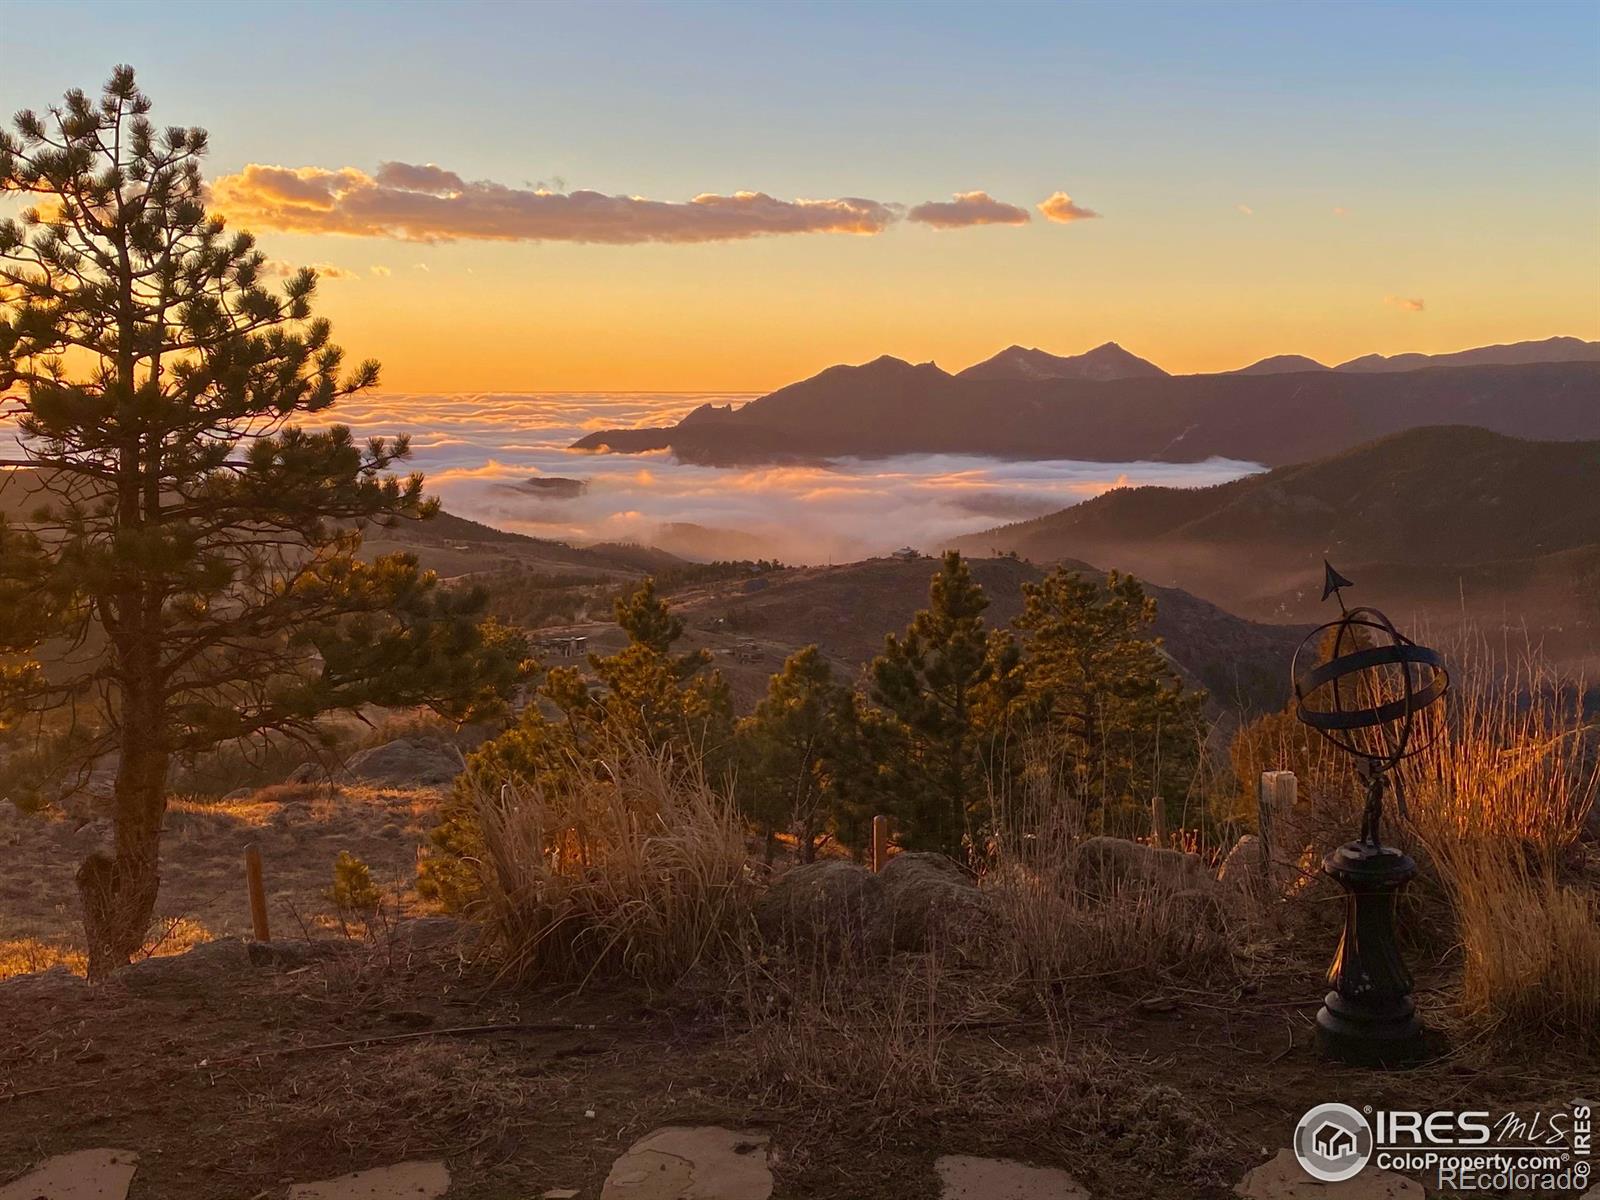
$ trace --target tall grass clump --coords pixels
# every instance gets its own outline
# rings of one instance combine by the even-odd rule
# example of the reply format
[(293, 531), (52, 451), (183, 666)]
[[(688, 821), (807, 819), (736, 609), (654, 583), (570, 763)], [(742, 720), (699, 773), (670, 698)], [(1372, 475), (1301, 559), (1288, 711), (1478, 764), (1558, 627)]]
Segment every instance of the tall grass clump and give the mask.
[(1096, 987), (1108, 982), (1135, 984), (1214, 977), (1233, 971), (1232, 907), (1198, 857), (1159, 847), (1126, 847), (1127, 853), (1106, 857), (1102, 843), (1087, 843), (1094, 806), (1078, 793), (1070, 767), (1047, 740), (1026, 743), (1022, 771), (995, 798), (996, 832), (980, 883), (996, 917), (995, 943), (1009, 968), (1043, 997), (1082, 982)]
[(497, 793), (480, 783), (473, 798), (484, 849), (480, 860), (481, 910), (505, 953), (505, 970), (515, 977), (582, 984), (595, 977), (622, 977), (657, 986), (671, 985), (694, 968), (721, 959), (738, 946), (748, 926), (752, 898), (742, 824), (730, 796), (707, 781), (701, 769), (633, 744), (607, 752), (598, 772), (587, 772), (562, 789), (504, 785)]
[(1600, 783), (1596, 729), (1584, 721), (1581, 687), (1557, 677), (1533, 654), (1500, 655), (1476, 638), (1451, 659), (1456, 686), (1436, 742), (1407, 767), (1408, 791), (1415, 828), (1453, 905), (1463, 960), (1463, 1003), (1473, 1018), (1513, 1032), (1571, 1034), (1600, 1041), (1600, 897), (1574, 849)]

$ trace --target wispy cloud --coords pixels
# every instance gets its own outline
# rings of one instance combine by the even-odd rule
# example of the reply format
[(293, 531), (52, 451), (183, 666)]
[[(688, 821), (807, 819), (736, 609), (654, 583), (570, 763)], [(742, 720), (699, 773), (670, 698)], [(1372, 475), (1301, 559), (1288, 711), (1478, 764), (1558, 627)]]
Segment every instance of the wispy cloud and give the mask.
[(906, 216), (908, 220), (941, 229), (950, 229), (981, 225), (1020, 225), (1030, 223), (1030, 214), (1023, 208), (996, 200), (984, 191), (955, 193), (951, 201), (929, 201), (913, 207)]
[(262, 273), (270, 277), (287, 278), (295, 275), (306, 266), (310, 266), (321, 280), (351, 280), (361, 278), (357, 272), (331, 264), (323, 263), (304, 264), (269, 258), (262, 265)]
[(1237, 211), (1243, 215), (1247, 216), (1251, 216), (1255, 215), (1255, 210), (1250, 206), (1244, 203), (1240, 203), (1235, 206)]
[(1069, 223), (1080, 220), (1100, 218), (1101, 214), (1096, 211), (1077, 204), (1067, 192), (1057, 191), (1040, 203), (1036, 207), (1048, 220), (1059, 223)]
[(895, 205), (858, 197), (782, 200), (761, 192), (741, 191), (731, 195), (703, 194), (681, 203), (583, 190), (559, 191), (510, 187), (490, 181), (470, 181), (437, 165), (388, 162), (373, 175), (355, 168), (286, 167), (256, 164), (216, 180), (211, 191), (216, 210), (249, 227), (429, 242), (461, 240), (552, 241), (617, 244), (713, 242), (783, 234), (824, 233), (879, 234), (899, 215)]
[(385, 278), (392, 275), (392, 270), (388, 266), (382, 265), (374, 265), (369, 269), (372, 276), (380, 278)]
[(1349, 209), (1344, 206), (1335, 206), (1332, 210), (1333, 216), (1340, 218), (1346, 217), (1349, 213)]
[(1417, 313), (1425, 310), (1425, 301), (1421, 298), (1411, 298), (1392, 295), (1387, 295), (1384, 300), (1386, 304), (1407, 312)]

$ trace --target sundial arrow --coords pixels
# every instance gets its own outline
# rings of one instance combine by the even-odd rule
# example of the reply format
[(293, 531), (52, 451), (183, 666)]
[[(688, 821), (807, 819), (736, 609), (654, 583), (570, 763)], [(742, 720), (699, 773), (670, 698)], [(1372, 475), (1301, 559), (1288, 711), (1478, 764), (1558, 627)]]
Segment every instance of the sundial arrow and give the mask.
[(1325, 559), (1324, 561), (1325, 571), (1324, 588), (1321, 599), (1326, 602), (1330, 595), (1337, 596), (1343, 609), (1344, 603), (1340, 589), (1344, 587), (1350, 587), (1355, 585), (1351, 581), (1344, 577)]

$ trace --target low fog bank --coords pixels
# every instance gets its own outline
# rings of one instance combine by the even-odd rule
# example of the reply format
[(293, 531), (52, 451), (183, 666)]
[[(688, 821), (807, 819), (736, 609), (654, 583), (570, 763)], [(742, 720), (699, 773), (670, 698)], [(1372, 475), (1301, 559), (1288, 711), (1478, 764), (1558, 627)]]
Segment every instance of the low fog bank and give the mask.
[(589, 454), (566, 449), (574, 439), (595, 428), (670, 422), (706, 400), (739, 401), (745, 396), (631, 393), (544, 395), (390, 395), (343, 404), (335, 415), (362, 437), (410, 432), (414, 463), (450, 511), (497, 527), (577, 543), (623, 540), (651, 544), (691, 558), (774, 557), (799, 565), (849, 561), (906, 545), (936, 551), (952, 538), (1060, 509), (1119, 485), (1200, 486), (1219, 483), (1262, 469), (1256, 464), (1219, 458), (1199, 463), (1094, 463), (1066, 460), (1016, 462), (961, 455), (911, 455), (875, 460), (840, 459), (829, 466), (725, 468), (680, 464), (668, 453), (631, 456)]

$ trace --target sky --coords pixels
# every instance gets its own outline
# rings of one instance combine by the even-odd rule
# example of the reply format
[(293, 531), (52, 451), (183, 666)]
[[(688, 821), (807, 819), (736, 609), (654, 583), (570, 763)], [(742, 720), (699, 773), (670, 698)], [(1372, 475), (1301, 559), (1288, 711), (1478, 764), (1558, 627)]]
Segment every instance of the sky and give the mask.
[(383, 387), (403, 391), (765, 391), (833, 364), (892, 354), (957, 370), (1014, 342), (1072, 354), (1111, 339), (1175, 372), (1223, 370), (1283, 352), (1334, 362), (1372, 352), (1437, 351), (1562, 334), (1600, 339), (1600, 4), (539, 4), (71, 4), (0, 0), (0, 111), (45, 107), (69, 87), (97, 88), (115, 62), (134, 64), (159, 122), (209, 128), (214, 203), (279, 265), (321, 267), (320, 304), (350, 355), (384, 362)]

